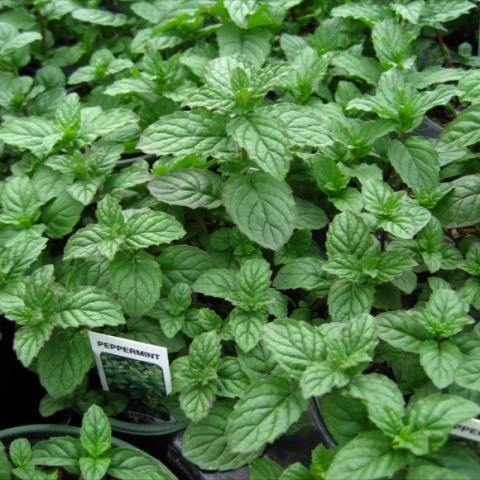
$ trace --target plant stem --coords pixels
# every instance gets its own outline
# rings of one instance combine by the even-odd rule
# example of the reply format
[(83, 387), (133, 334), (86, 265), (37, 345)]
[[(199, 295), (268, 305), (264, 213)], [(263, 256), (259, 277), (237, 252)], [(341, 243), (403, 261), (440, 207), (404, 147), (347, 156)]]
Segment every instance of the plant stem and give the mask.
[(37, 9), (36, 15), (37, 19), (37, 23), (39, 27), (41, 36), (41, 49), (43, 54), (47, 54), (46, 33), (46, 23), (42, 13), (40, 9)]
[(437, 38), (439, 45), (440, 50), (444, 59), (446, 66), (450, 68), (453, 67), (452, 60), (450, 54), (446, 45), (445, 44), (442, 34), (438, 31), (437, 32)]

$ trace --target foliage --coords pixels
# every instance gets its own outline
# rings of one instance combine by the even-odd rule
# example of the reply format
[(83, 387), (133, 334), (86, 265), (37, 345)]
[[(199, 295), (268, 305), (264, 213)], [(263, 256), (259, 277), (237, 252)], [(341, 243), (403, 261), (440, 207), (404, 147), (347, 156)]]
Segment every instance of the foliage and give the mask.
[(23, 480), (54, 480), (63, 475), (60, 471), (67, 472), (75, 478), (81, 478), (87, 480), (100, 480), (104, 478), (113, 478), (121, 480), (130, 479), (135, 477), (147, 480), (170, 480), (172, 476), (158, 461), (137, 449), (124, 447), (112, 447), (112, 437), (111, 428), (107, 417), (100, 407), (92, 405), (84, 415), (80, 434), (80, 438), (69, 436), (59, 436), (37, 442), (32, 445), (27, 438), (15, 438), (9, 446), (8, 457), (3, 444), (0, 443), (0, 471), (2, 475), (1, 479), (9, 480), (13, 478)]
[(331, 454), (320, 451), (311, 471), (295, 467), (277, 476), (287, 479), (461, 478), (479, 478), (477, 455), (448, 435), (455, 424), (480, 413), (480, 365), (480, 167), (477, 150), (480, 139), (479, 57), (473, 49), (478, 33), (479, 2), (435, 0), (231, 0), (81, 1), (3, 0), (0, 21), (0, 153), (2, 161), (0, 205), (0, 311), (17, 325), (14, 346), (21, 363), (37, 372), (47, 393), (40, 407), (44, 415), (101, 399), (108, 412), (119, 413), (127, 401), (94, 391), (89, 377), (93, 363), (86, 336), (87, 328), (168, 347), (172, 364), (173, 393), (168, 402), (171, 414), (187, 422), (184, 456), (206, 470), (228, 470), (253, 462), (252, 472), (278, 468), (256, 460), (270, 443), (293, 429), (313, 398), (319, 397), (327, 425), (341, 448)]

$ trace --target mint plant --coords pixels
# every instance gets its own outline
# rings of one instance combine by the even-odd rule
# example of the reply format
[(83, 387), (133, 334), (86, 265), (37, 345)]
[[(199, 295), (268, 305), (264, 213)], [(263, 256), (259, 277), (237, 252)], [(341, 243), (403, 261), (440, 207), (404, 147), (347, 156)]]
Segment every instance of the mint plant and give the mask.
[(8, 450), (8, 458), (4, 450), (0, 456), (0, 470), (5, 480), (16, 479), (28, 479), (33, 478), (41, 480), (57, 479), (61, 475), (69, 474), (76, 478), (81, 478), (87, 480), (99, 480), (103, 478), (125, 478), (134, 474), (146, 479), (169, 479), (173, 477), (159, 462), (143, 452), (134, 448), (118, 447), (112, 447), (112, 433), (108, 419), (100, 407), (92, 405), (84, 415), (79, 439), (71, 436), (59, 436), (37, 442), (32, 445), (27, 438), (18, 438), (12, 441)]
[[(127, 372), (120, 372), (121, 395), (98, 391), (87, 329), (167, 347), (170, 356), (173, 390), (165, 405), (170, 416), (185, 423), (184, 456), (204, 470), (229, 470), (250, 464), (252, 478), (333, 480), (360, 479), (479, 478), (477, 451), (450, 434), (456, 424), (479, 414), (480, 208), (480, 172), (477, 149), (480, 141), (478, 3), (472, 0), (339, 1), (299, 0), (183, 0), (78, 2), (0, 1), (0, 312), (16, 326), (14, 349), (24, 366), (36, 372), (47, 392), (39, 407), (45, 417), (67, 408), (84, 411), (93, 403), (118, 416), (129, 404)], [(299, 428), (312, 402), (316, 402), (337, 448), (314, 450), (311, 469), (295, 464), (284, 470), (263, 456), (269, 444)], [(29, 447), (21, 441), (12, 457), (18, 471), (31, 466)], [(98, 452), (83, 463), (90, 469), (106, 470), (105, 454)]]

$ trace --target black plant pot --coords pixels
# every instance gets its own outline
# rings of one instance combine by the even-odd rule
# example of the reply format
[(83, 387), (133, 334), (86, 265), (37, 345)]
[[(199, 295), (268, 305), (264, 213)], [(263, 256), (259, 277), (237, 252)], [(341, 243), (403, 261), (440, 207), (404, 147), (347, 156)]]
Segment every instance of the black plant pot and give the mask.
[[(7, 448), (11, 442), (18, 438), (26, 438), (32, 443), (48, 439), (52, 437), (65, 436), (80, 437), (80, 428), (70, 425), (42, 424), (35, 424), (33, 425), (27, 425), (0, 430), (0, 440)], [(113, 436), (112, 443), (112, 447), (119, 447), (140, 450), (139, 448)], [(157, 458), (153, 457), (158, 466), (173, 480), (178, 480), (176, 476), (161, 462)]]
[[(185, 428), (184, 424), (176, 421), (172, 421), (153, 424), (134, 423), (119, 419), (110, 417), (109, 420), (113, 431), (116, 437), (125, 441), (146, 452), (159, 460), (163, 460), (167, 454), (167, 450), (173, 434)], [(78, 412), (74, 412), (72, 418), (73, 425), (80, 425), (82, 418)]]
[[(292, 463), (299, 462), (306, 466), (310, 466), (310, 459), (311, 451), (320, 443), (324, 443), (324, 438), (318, 428), (310, 411), (308, 417), (312, 424), (290, 435), (286, 435), (277, 440), (265, 451), (265, 455), (278, 463), (285, 468)], [(205, 471), (188, 461), (182, 454), (183, 440), (183, 432), (179, 432), (173, 437), (169, 445), (167, 455), (165, 462), (170, 469), (182, 479), (191, 480), (248, 480), (249, 476), (249, 471), (248, 467), (223, 472)]]
[(327, 426), (322, 416), (321, 411), (320, 404), (316, 398), (312, 398), (310, 402), (310, 415), (314, 424), (318, 431), (321, 438), (321, 440), (325, 447), (329, 448), (333, 448), (337, 445), (333, 437), (329, 431)]

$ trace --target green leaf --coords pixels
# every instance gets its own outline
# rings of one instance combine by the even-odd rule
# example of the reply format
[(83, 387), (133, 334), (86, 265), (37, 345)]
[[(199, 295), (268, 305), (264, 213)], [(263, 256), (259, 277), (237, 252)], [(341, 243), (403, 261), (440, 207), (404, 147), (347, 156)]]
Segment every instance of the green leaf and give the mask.
[(475, 7), (474, 3), (467, 0), (461, 0), (452, 4), (447, 0), (427, 0), (420, 19), (420, 23), (424, 25), (435, 25), (439, 23), (446, 23), (468, 13), (471, 9)]
[(32, 450), (31, 446), (29, 442), (26, 438), (17, 438), (10, 443), (9, 451), (10, 457), (13, 463), (18, 467), (28, 467), (32, 462)]
[(360, 314), (369, 312), (373, 303), (375, 287), (367, 283), (358, 284), (345, 280), (337, 280), (332, 284), (328, 294), (328, 301), (329, 313), (334, 321), (347, 321)]
[(325, 340), (319, 330), (305, 322), (294, 320), (278, 320), (268, 324), (264, 330), (264, 341), (266, 346), (271, 353), (273, 358), (288, 372), (293, 374), (298, 377), (308, 367), (310, 363), (322, 361), (325, 357)]
[(187, 245), (178, 245), (165, 248), (159, 256), (158, 259), (162, 272), (164, 286), (167, 291), (176, 283), (182, 283), (193, 284), (201, 274), (215, 267), (216, 265), (212, 257), (205, 251), (193, 246)]
[(396, 411), (403, 415), (404, 407), (404, 400), (403, 395), (395, 382), (383, 375), (375, 373), (360, 375), (354, 378), (348, 387), (348, 394), (353, 397), (368, 403), (384, 406)]
[(146, 153), (160, 155), (167, 155), (171, 154), (180, 157), (192, 154), (208, 155), (221, 150), (227, 146), (227, 140), (224, 116), (201, 110), (186, 112), (179, 112), (164, 116), (145, 130), (140, 138), (138, 148)]
[(0, 477), (5, 479), (6, 480), (10, 480), (11, 478), (11, 474), (12, 466), (5, 451), (5, 447), (4, 447), (3, 443), (0, 442)]
[(64, 250), (64, 260), (102, 256), (106, 257), (110, 260), (112, 260), (119, 247), (120, 239), (113, 237), (104, 229), (98, 225), (91, 225), (76, 231), (69, 239)]
[(92, 480), (100, 480), (104, 478), (106, 474), (111, 461), (109, 458), (101, 458), (81, 457), (79, 460), (79, 465), (82, 475), (85, 479)]
[(414, 61), (414, 57), (412, 58), (410, 46), (420, 32), (418, 28), (413, 28), (407, 24), (401, 24), (395, 19), (388, 19), (375, 23), (372, 33), (372, 39), (376, 54), (383, 65), (390, 67), (409, 68)]
[(258, 114), (251, 114), (244, 117), (238, 117), (228, 123), (227, 130), (237, 144), (246, 150), (250, 159), (252, 160), (263, 170), (279, 180), (283, 180), (288, 173), (291, 156), (288, 147), (286, 127), (282, 122), (274, 118)]
[(473, 390), (480, 391), (480, 360), (473, 356), (470, 358), (466, 358), (457, 369), (455, 373), (455, 383), (464, 388)]
[(283, 470), (281, 466), (277, 462), (265, 457), (256, 459), (250, 463), (249, 468), (249, 480), (262, 480), (268, 478), (275, 479), (279, 478)]
[(172, 216), (163, 212), (149, 210), (149, 209), (134, 211), (127, 219), (125, 231), (125, 244), (129, 247), (136, 249), (144, 248), (149, 246), (170, 243), (183, 237), (186, 233), (181, 224)]
[(316, 477), (311, 475), (309, 469), (299, 462), (294, 463), (289, 465), (283, 472), (279, 478), (279, 480), (311, 480)]
[(15, 351), (20, 362), (26, 367), (30, 365), (52, 334), (53, 329), (53, 325), (47, 322), (44, 322), (37, 325), (29, 326), (25, 326), (21, 328), (15, 333), (14, 346)]
[(380, 432), (368, 432), (359, 435), (340, 450), (337, 454), (327, 472), (326, 480), (348, 479), (349, 480), (363, 480), (367, 479), (372, 480), (379, 478), (391, 477), (396, 472), (407, 465), (412, 459), (411, 455), (407, 452), (400, 450), (392, 450), (391, 441)]
[(207, 295), (215, 297), (230, 299), (233, 293), (236, 289), (236, 276), (233, 271), (226, 269), (216, 269), (214, 268), (202, 274), (195, 282), (193, 286), (194, 291)]
[(65, 192), (61, 194), (51, 203), (44, 209), (42, 216), (42, 221), (47, 227), (46, 233), (53, 238), (61, 238), (71, 232), (80, 219), (84, 206)]
[(476, 403), (457, 396), (435, 393), (421, 399), (408, 408), (406, 419), (407, 423), (413, 431), (426, 431), (429, 437), (430, 451), (437, 449), (445, 442), (451, 429), (458, 423), (473, 418), (479, 414), (480, 408)]
[(325, 271), (323, 271), (324, 260), (316, 257), (302, 257), (291, 261), (280, 269), (275, 278), (273, 283), (274, 287), (281, 290), (301, 288), (308, 290), (321, 289), (326, 289), (330, 286), (331, 281)]
[(83, 22), (95, 24), (104, 26), (117, 27), (123, 26), (127, 21), (127, 17), (124, 15), (119, 13), (115, 13), (105, 10), (86, 8), (77, 8), (72, 13), (72, 17)]
[(87, 411), (84, 416), (82, 422), (80, 440), (84, 449), (91, 457), (96, 458), (103, 454), (111, 447), (112, 437), (111, 429), (109, 421), (102, 409), (96, 405), (92, 405)]
[(157, 200), (168, 204), (185, 206), (191, 208), (205, 208), (212, 209), (221, 205), (221, 189), (222, 183), (220, 177), (211, 171), (193, 168), (188, 168), (156, 176), (151, 182), (148, 187), (150, 192)]
[(186, 459), (194, 463), (204, 470), (213, 470), (224, 471), (236, 469), (247, 463), (258, 455), (259, 451), (254, 451), (250, 453), (234, 453), (229, 446), (227, 442), (226, 432), (227, 422), (232, 412), (233, 403), (229, 401), (223, 401), (217, 402), (207, 416), (198, 422), (190, 424), (187, 428), (184, 435), (183, 454)]
[(347, 374), (336, 369), (333, 365), (328, 362), (318, 362), (309, 366), (304, 372), (301, 377), (300, 384), (303, 396), (307, 398), (314, 396), (321, 396), (329, 392), (336, 387), (343, 387), (349, 382), (350, 378)]
[(71, 394), (82, 382), (85, 376), (93, 364), (93, 358), (89, 341), (87, 335), (83, 332), (76, 332), (67, 330), (55, 332), (40, 353), (38, 359), (37, 368), (41, 384), (52, 398), (57, 399)]
[(218, 395), (228, 398), (234, 398), (243, 395), (250, 383), (250, 381), (248, 377), (241, 367), (239, 360), (235, 357), (222, 357), (217, 369), (218, 381)]
[(159, 266), (153, 256), (141, 251), (131, 255), (121, 252), (116, 255), (110, 265), (110, 272), (113, 289), (126, 314), (132, 317), (140, 317), (150, 311), (160, 297), (161, 279), (161, 271)]
[(360, 258), (373, 247), (373, 239), (366, 223), (361, 217), (349, 211), (345, 211), (340, 214), (336, 215), (329, 227), (327, 237), (326, 247), (328, 255), (330, 258), (336, 255), (342, 255), (349, 254), (354, 255)]
[(241, 399), (237, 402), (233, 411), (228, 420), (227, 427), (227, 433), (228, 443), (234, 452), (248, 453), (260, 449), (266, 444), (274, 440), (288, 429), (294, 422), (298, 420), (307, 406), (307, 402), (301, 397), (297, 387), (281, 377), (268, 377), (253, 384)]
[(0, 129), (0, 140), (10, 145), (23, 149), (29, 150), (34, 154), (40, 157), (48, 155), (54, 146), (61, 138), (61, 134), (50, 121), (44, 118), (35, 116), (23, 117), (13, 117), (8, 115), (3, 117), (4, 121)]
[(271, 47), (270, 43), (272, 36), (269, 31), (258, 28), (247, 30), (243, 30), (233, 25), (226, 24), (217, 31), (217, 38), (219, 46), (220, 56), (241, 55), (245, 57), (258, 67), (262, 66), (269, 55)]
[(64, 328), (84, 326), (92, 328), (103, 326), (115, 326), (123, 324), (125, 320), (123, 316), (119, 305), (102, 291), (96, 289), (92, 287), (85, 287), (75, 291), (66, 293), (61, 300), (58, 307), (58, 311), (56, 315), (56, 324)]
[(242, 351), (247, 352), (251, 351), (258, 343), (262, 337), (262, 329), (266, 322), (266, 316), (263, 311), (243, 311), (237, 308), (229, 316), (232, 332), (236, 343)]
[(360, 56), (348, 51), (341, 51), (336, 54), (332, 61), (333, 65), (346, 71), (349, 76), (357, 77), (374, 86), (377, 84), (382, 72), (382, 69), (379, 63), (374, 58)]
[(270, 118), (274, 117), (279, 119), (286, 127), (288, 135), (288, 141), (290, 145), (302, 148), (307, 147), (312, 147), (316, 149), (328, 146), (332, 144), (332, 140), (328, 134), (328, 129), (326, 125), (326, 115), (318, 111), (311, 107), (298, 105), (289, 103), (280, 103), (272, 106), (262, 107), (261, 112)]
[(443, 226), (449, 228), (470, 226), (480, 222), (480, 174), (474, 174), (461, 177), (450, 183), (455, 188), (441, 200), (437, 205), (434, 211), (434, 215), (442, 222)]
[(172, 473), (157, 460), (140, 451), (124, 447), (111, 449), (108, 453), (111, 462), (108, 470), (108, 474), (120, 480), (137, 480), (141, 478), (147, 480), (170, 480), (172, 477)]
[(246, 28), (248, 25), (248, 21), (247, 17), (253, 13), (254, 13), (257, 8), (257, 4), (256, 0), (224, 0), (224, 4), (233, 22), (241, 28)]
[(437, 153), (429, 141), (421, 137), (410, 137), (403, 143), (396, 141), (392, 142), (388, 151), (388, 156), (391, 163), (405, 184), (415, 191), (423, 189), (431, 189), (439, 184), (439, 175), (440, 167)]
[(263, 172), (258, 172), (248, 175), (239, 175), (233, 176), (225, 183), (223, 195), (225, 208), (239, 229), (243, 233), (250, 239), (265, 248), (279, 250), (288, 240), (293, 232), (293, 222), (295, 214), (295, 204), (289, 185)]
[(445, 342), (439, 343), (433, 340), (430, 340), (422, 343), (419, 349), (420, 359), (420, 363), (429, 377), (437, 388), (442, 389), (451, 384), (454, 380), (455, 372), (457, 368), (462, 362), (463, 356), (457, 346), (451, 342)]
[(216, 387), (212, 383), (203, 385), (199, 384), (191, 386), (186, 389), (181, 391), (179, 399), (180, 405), (186, 416), (193, 422), (197, 422), (206, 417), (214, 402), (216, 395)]
[(319, 399), (323, 417), (329, 430), (338, 445), (344, 445), (354, 438), (360, 433), (371, 430), (374, 427), (368, 419), (366, 408), (362, 402), (353, 398), (346, 397), (336, 392), (327, 394)]
[(270, 302), (270, 298), (266, 298), (266, 294), (270, 286), (270, 280), (271, 272), (269, 263), (263, 259), (257, 258), (246, 260), (241, 266), (237, 281), (237, 285), (235, 295), (235, 303), (240, 303), (244, 306), (254, 309), (262, 305), (266, 302)]
[(396, 348), (407, 352), (418, 353), (423, 340), (428, 340), (430, 335), (416, 318), (407, 311), (395, 311), (381, 314), (377, 318), (378, 329), (380, 338)]
[(76, 467), (78, 463), (78, 460), (84, 453), (82, 446), (79, 439), (70, 437), (58, 437), (39, 442), (34, 445), (33, 454), (34, 462), (39, 465), (65, 467)]
[(475, 144), (480, 141), (480, 134), (479, 130), (480, 122), (480, 105), (472, 105), (472, 106), (458, 114), (456, 118), (451, 122), (448, 125), (441, 134), (440, 139), (446, 143), (456, 147), (467, 147)]
[(377, 342), (377, 333), (373, 317), (367, 314), (364, 314), (353, 317), (348, 323), (337, 325), (340, 330), (333, 330), (326, 333), (327, 353), (327, 357), (337, 369), (346, 369), (355, 366), (360, 363), (369, 361), (373, 356), (373, 352)]

